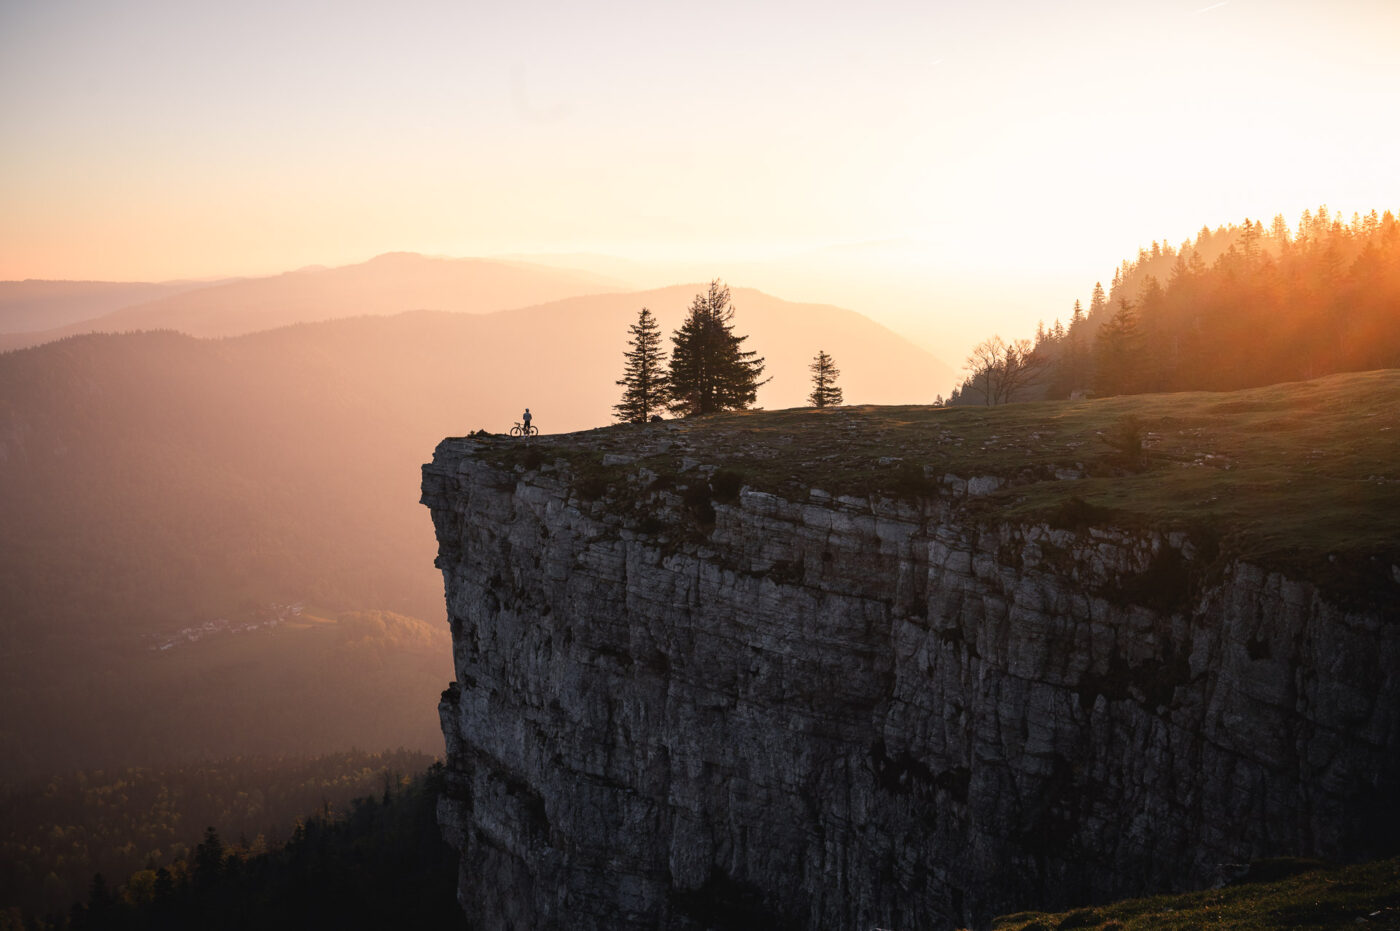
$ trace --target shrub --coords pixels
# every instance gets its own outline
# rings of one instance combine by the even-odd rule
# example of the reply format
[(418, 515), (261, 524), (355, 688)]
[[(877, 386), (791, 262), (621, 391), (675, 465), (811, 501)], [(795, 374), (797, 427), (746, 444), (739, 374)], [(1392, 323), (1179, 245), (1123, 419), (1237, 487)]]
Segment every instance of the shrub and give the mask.
[(596, 500), (605, 496), (608, 490), (608, 483), (606, 477), (600, 472), (592, 470), (579, 471), (573, 482), (573, 491), (581, 499), (587, 501)]
[(1047, 515), (1047, 523), (1054, 528), (1069, 530), (1081, 530), (1092, 525), (1106, 523), (1113, 513), (1109, 510), (1090, 504), (1078, 496), (1073, 496), (1056, 507), (1054, 511)]
[(900, 461), (893, 481), (893, 489), (898, 496), (905, 498), (917, 498), (930, 497), (936, 494), (937, 484), (925, 474), (923, 466), (911, 461)]
[(742, 474), (731, 470), (721, 469), (714, 474), (710, 483), (714, 500), (722, 503), (729, 504), (737, 501), (744, 482)]
[(691, 514), (702, 527), (712, 526), (715, 519), (715, 513), (711, 500), (709, 487), (704, 481), (687, 487), (683, 490), (682, 499), (684, 504)]
[(1147, 455), (1144, 446), (1146, 431), (1143, 422), (1135, 416), (1130, 415), (1123, 418), (1101, 435), (1100, 439), (1113, 450), (1106, 458), (1110, 464), (1122, 469), (1133, 472), (1143, 471), (1147, 464)]

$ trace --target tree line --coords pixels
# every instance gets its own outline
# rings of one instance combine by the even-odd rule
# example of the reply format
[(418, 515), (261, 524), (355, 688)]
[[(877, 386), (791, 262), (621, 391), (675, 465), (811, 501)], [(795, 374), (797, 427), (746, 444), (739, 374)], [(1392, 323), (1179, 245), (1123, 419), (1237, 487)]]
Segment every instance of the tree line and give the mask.
[[(643, 423), (660, 418), (663, 409), (676, 416), (686, 417), (751, 408), (763, 383), (764, 357), (742, 347), (748, 336), (734, 334), (735, 310), (728, 287), (714, 279), (705, 293), (696, 295), (681, 326), (673, 334), (669, 359), (663, 350), (660, 326), (647, 306), (639, 309), (637, 321), (629, 327), (629, 347), (624, 353), (624, 375), (616, 383), (623, 388), (621, 399), (613, 408), (616, 420), (626, 423)], [(843, 403), (842, 391), (835, 383), (840, 373), (830, 355), (820, 350), (811, 365), (813, 389), (808, 398), (814, 407), (822, 408)]]
[(344, 810), (351, 800), (400, 781), (400, 774), (422, 772), (433, 761), (429, 754), (401, 749), (376, 753), (349, 751), (312, 758), (244, 757), (161, 768), (122, 768), (80, 771), (38, 779), (0, 790), (0, 912), (36, 919), (65, 913), (87, 890), (95, 872), (114, 880), (139, 873), (138, 886), (163, 868), (178, 876), (192, 857), (206, 825), (217, 825), (250, 856), (281, 845), (293, 834), (294, 826), (315, 811)]
[(1188, 390), (1228, 390), (1317, 377), (1330, 373), (1400, 366), (1400, 223), (1392, 212), (1353, 213), (1349, 221), (1325, 207), (1305, 211), (1293, 228), (1279, 214), (1267, 225), (1254, 219), (1212, 229), (1205, 227), (1178, 247), (1156, 241), (1116, 269), (1109, 290), (1096, 282), (1087, 310), (1076, 300), (1066, 323), (1040, 324), (1034, 339), (1005, 340), (996, 335), (978, 344), (965, 362), (965, 377), (943, 404), (996, 404), (1014, 401)]
[(385, 780), (383, 791), (355, 798), (341, 814), (325, 809), (298, 822), (287, 843), (261, 850), (227, 842), (216, 826), (208, 826), (190, 856), (167, 867), (133, 873), (123, 882), (110, 884), (101, 873), (93, 877), (85, 899), (65, 914), (27, 923), (27, 927), (66, 931), (160, 931), (192, 928), (233, 931), (332, 927), (349, 931), (394, 927), (460, 929), (467, 923), (455, 897), (457, 856), (442, 839), (436, 820), (436, 804), (444, 783), (443, 765), (437, 762), (416, 777)]

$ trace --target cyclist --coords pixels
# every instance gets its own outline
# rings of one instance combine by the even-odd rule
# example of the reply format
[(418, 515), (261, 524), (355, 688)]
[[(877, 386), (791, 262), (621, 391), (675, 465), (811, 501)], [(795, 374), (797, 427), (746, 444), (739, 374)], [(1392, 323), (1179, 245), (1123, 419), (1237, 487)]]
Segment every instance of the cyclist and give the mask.
[(526, 435), (529, 435), (532, 417), (528, 406), (524, 411), (522, 418), (523, 424), (523, 428), (522, 432)]

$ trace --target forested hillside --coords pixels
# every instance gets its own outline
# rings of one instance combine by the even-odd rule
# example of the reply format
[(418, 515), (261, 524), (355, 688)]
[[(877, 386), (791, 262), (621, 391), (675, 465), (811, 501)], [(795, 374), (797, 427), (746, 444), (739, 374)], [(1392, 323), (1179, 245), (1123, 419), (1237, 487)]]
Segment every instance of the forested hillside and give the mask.
[(181, 292), (209, 286), (214, 283), (186, 282), (169, 283), (25, 280), (21, 281), (0, 281), (0, 348), (14, 348), (11, 343), (19, 343), (28, 338), (8, 339), (7, 334), (54, 329), (106, 314), (123, 307), (149, 302)]
[(246, 854), (261, 854), (289, 842), (297, 826), (315, 814), (345, 813), (352, 799), (399, 791), (410, 776), (420, 773), (432, 763), (431, 755), (400, 750), (377, 753), (350, 751), (307, 759), (272, 757), (233, 758), (169, 768), (126, 768), (57, 774), (0, 792), (0, 910), (11, 906), (31, 915), (61, 914), (87, 896), (94, 873), (104, 874), (117, 892), (125, 878), (141, 871), (171, 868), (178, 875), (212, 826)]
[[(1187, 390), (1226, 390), (1306, 379), (1332, 373), (1400, 366), (1400, 223), (1390, 211), (1342, 218), (1324, 207), (1305, 212), (1294, 229), (1279, 215), (1269, 225), (1251, 220), (1213, 230), (1206, 228), (1178, 247), (1156, 242), (1116, 270), (1108, 291), (1096, 283), (1087, 311), (1077, 301), (1065, 320), (1041, 327), (1034, 340), (1013, 341), (968, 361), (969, 377), (956, 389), (949, 403), (975, 403), (1068, 397), (1076, 391), (1104, 395)], [(1010, 377), (1009, 391), (996, 392), (998, 380)]]

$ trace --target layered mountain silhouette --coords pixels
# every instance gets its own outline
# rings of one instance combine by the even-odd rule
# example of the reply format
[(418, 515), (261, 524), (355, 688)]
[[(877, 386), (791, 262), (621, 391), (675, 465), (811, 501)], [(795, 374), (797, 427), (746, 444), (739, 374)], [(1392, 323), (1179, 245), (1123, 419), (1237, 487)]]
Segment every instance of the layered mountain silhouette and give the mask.
[[(527, 405), (544, 432), (570, 431), (609, 424), (630, 323), (645, 304), (670, 332), (702, 284), (646, 292), (578, 297), (493, 314), (423, 311), (301, 324), (234, 337), (207, 340), (168, 331), (77, 336), (0, 356), (0, 585), (0, 629), (7, 647), (0, 659), (0, 760), (20, 761), (0, 778), (62, 766), (148, 763), (131, 748), (170, 747), (170, 753), (302, 752), (314, 723), (289, 702), (276, 727), (253, 734), (194, 731), (189, 715), (138, 721), (143, 696), (179, 694), (164, 687), (153, 692), (142, 663), (120, 659), (171, 632), (217, 618), (256, 618), (272, 604), (302, 603), (320, 617), (374, 609), (440, 624), (444, 616), (432, 528), (418, 501), (419, 467), (440, 438), (482, 428), (503, 433)], [(849, 403), (923, 402), (951, 376), (945, 365), (858, 313), (829, 306), (794, 304), (748, 289), (735, 289), (736, 329), (768, 362), (758, 403), (771, 409), (802, 404), (810, 386), (807, 365), (820, 347), (835, 356)], [(235, 720), (266, 705), (273, 684), (255, 649), (243, 645), (237, 654), (248, 685), (230, 691), (228, 677), (188, 673), (189, 701)], [(373, 676), (375, 651), (366, 649), (338, 668), (338, 676)], [(427, 701), (409, 731), (431, 735), (433, 709)], [(405, 680), (400, 690), (426, 686)]]
[[(183, 292), (213, 286), (214, 283), (190, 281), (160, 283), (45, 280), (28, 279), (23, 281), (0, 281), (0, 348), (16, 348), (48, 341), (56, 337), (38, 335), (8, 338), (9, 334), (36, 333), (63, 328), (111, 313), (125, 307), (142, 304)], [(72, 333), (87, 331), (77, 327)]]
[[(29, 325), (0, 328), (25, 331), (0, 334), (0, 350), (18, 349), (81, 333), (168, 329), (203, 337), (232, 336), (294, 324), (363, 315), (393, 314), (416, 309), (488, 312), (584, 294), (614, 291), (621, 287), (618, 281), (586, 272), (508, 261), (438, 258), (409, 253), (388, 253), (359, 264), (333, 268), (311, 267), (269, 277), (225, 281), (203, 286), (176, 283), (136, 286), (102, 283), (34, 282), (0, 283), (0, 323), (5, 319), (12, 299), (16, 317)], [(42, 308), (54, 319), (46, 327), (34, 324)], [(81, 308), (102, 308), (98, 313), (78, 318), (73, 315)], [(17, 292), (11, 299), (5, 287)]]

